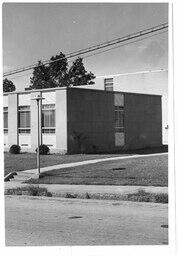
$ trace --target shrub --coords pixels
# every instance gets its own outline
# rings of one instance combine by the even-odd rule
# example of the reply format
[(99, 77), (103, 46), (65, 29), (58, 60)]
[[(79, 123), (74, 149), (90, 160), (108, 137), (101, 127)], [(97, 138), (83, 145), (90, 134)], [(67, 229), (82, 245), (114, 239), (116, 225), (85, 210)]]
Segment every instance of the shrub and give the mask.
[(157, 203), (168, 203), (168, 194), (162, 193), (161, 194), (157, 194), (155, 197), (156, 204)]
[(15, 144), (11, 146), (9, 150), (10, 153), (13, 154), (20, 154), (21, 148), (19, 145), (15, 145)]
[(77, 198), (77, 195), (76, 194), (66, 193), (65, 198)]
[(168, 203), (168, 195), (164, 193), (150, 193), (146, 192), (143, 190), (139, 190), (138, 192), (131, 194), (127, 194), (127, 200), (131, 201), (146, 202), (163, 203)]
[[(50, 150), (48, 146), (44, 144), (43, 144), (39, 146), (39, 149), (40, 155), (45, 155), (49, 154)], [(37, 149), (36, 147), (36, 153), (37, 151), (38, 147)]]
[(44, 188), (37, 186), (30, 186), (32, 185), (25, 187), (19, 187), (11, 189), (7, 189), (5, 192), (6, 195), (20, 195), (37, 196), (43, 196), (52, 197), (52, 193), (50, 192), (45, 188)]
[(85, 197), (86, 199), (90, 199), (91, 198), (89, 194), (87, 193), (86, 192)]

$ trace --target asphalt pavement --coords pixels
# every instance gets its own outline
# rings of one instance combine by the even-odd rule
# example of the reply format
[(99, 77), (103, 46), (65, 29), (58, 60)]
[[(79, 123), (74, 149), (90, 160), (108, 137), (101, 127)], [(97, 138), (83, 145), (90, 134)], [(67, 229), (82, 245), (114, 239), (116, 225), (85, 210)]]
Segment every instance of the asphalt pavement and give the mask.
[(78, 245), (163, 245), (168, 244), (168, 204), (163, 204), (113, 201), (70, 199), (37, 197), (19, 196), (5, 196), (5, 234), (7, 246), (45, 246)]

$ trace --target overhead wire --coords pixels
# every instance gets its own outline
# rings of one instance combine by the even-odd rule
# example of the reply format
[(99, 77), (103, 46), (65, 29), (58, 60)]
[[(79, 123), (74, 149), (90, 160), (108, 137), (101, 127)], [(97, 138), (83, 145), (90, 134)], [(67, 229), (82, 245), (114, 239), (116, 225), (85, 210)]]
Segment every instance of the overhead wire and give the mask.
[[(102, 50), (102, 51), (87, 55), (82, 57), (84, 59), (94, 56), (99, 55), (99, 54), (107, 52), (112, 50), (117, 49), (130, 44), (135, 44), (133, 43), (139, 42), (152, 37), (168, 32), (167, 30), (165, 31), (164, 31), (151, 35), (150, 35), (146, 37), (135, 40), (131, 42), (123, 43), (125, 44), (120, 45), (104, 50)], [(10, 78), (13, 79), (19, 78), (21, 77), (28, 76), (33, 73), (31, 72), (29, 73), (24, 75), (20, 75)], [(68, 63), (73, 62), (73, 60), (69, 60)]]
[(65, 57), (60, 58), (52, 61), (50, 60), (42, 61), (42, 64), (40, 65), (37, 64), (28, 66), (22, 68), (7, 72), (3, 74), (4, 77), (12, 75), (18, 73), (24, 72), (28, 70), (30, 70), (37, 66), (41, 66), (50, 64), (55, 62), (60, 61), (65, 58), (67, 59), (79, 56), (89, 52), (96, 51), (103, 48), (107, 47), (130, 40), (149, 34), (154, 33), (163, 29), (169, 28), (168, 27), (168, 23), (164, 23), (160, 25), (158, 25), (154, 27), (139, 31), (140, 32), (133, 33), (129, 35), (119, 38), (103, 43), (93, 46), (87, 48), (82, 50), (76, 51), (72, 53), (66, 54)]

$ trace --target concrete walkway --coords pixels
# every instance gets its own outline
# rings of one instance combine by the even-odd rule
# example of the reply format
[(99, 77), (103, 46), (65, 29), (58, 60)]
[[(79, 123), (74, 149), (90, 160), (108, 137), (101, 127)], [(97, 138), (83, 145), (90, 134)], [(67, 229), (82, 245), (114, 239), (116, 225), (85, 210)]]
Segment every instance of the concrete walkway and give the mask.
[[(74, 167), (83, 165), (99, 163), (100, 162), (112, 161), (126, 159), (139, 158), (148, 157), (164, 155), (165, 155), (169, 154), (167, 152), (165, 153), (148, 154), (142, 155), (137, 155), (125, 156), (113, 157), (101, 159), (88, 160), (79, 162), (68, 163), (64, 164), (55, 165), (41, 168), (41, 173), (43, 173), (49, 171), (61, 169), (66, 168)], [(22, 171), (25, 173), (35, 174), (37, 173), (37, 169), (30, 169), (32, 170), (28, 170)]]
[[(168, 187), (143, 186), (125, 186), (103, 185), (77, 185), (57, 184), (34, 184), (34, 186), (44, 187), (48, 189), (48, 191), (52, 193), (53, 195), (58, 196), (65, 195), (66, 193), (77, 194), (87, 194), (85, 193), (102, 195), (107, 194), (124, 194), (135, 193), (139, 191), (140, 190), (144, 190), (145, 192), (152, 193), (168, 193)], [(151, 157), (161, 155), (166, 155), (169, 153), (158, 153), (160, 154), (138, 155), (126, 156), (120, 157), (116, 157), (101, 159), (90, 160), (79, 162), (70, 163), (57, 165), (41, 168), (41, 172), (43, 173), (48, 171), (53, 170), (72, 167), (75, 166), (79, 166), (88, 164), (92, 164), (102, 162), (119, 160), (126, 159), (130, 159), (147, 157)], [(22, 183), (24, 181), (23, 178), (23, 175), (25, 179), (32, 177), (37, 173), (36, 169), (29, 170), (18, 172), (20, 177), (21, 176), (22, 176), (22, 180), (21, 181), (15, 178), (8, 182), (5, 182), (5, 190), (18, 187), (23, 187), (31, 185)]]

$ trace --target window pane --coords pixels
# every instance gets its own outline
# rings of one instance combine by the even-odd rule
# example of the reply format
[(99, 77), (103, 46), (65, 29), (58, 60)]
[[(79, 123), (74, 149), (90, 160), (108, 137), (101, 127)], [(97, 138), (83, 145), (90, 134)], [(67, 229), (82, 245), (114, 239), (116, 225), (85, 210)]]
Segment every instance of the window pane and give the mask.
[(55, 127), (55, 110), (43, 110), (42, 113), (42, 127)]
[(44, 116), (44, 127), (50, 127), (50, 115), (49, 111), (45, 111), (43, 112)]
[(55, 129), (45, 129), (47, 128), (44, 129), (43, 127), (42, 132), (43, 133), (48, 134), (55, 133)]
[(55, 127), (55, 112), (56, 111), (52, 110), (50, 116), (50, 127)]
[(8, 128), (8, 113), (7, 112), (3, 114), (4, 116), (4, 128)]
[(123, 111), (119, 111), (119, 127), (124, 127), (124, 115)]
[(30, 110), (30, 106), (19, 106), (19, 110)]
[(26, 113), (24, 112), (20, 112), (19, 115), (19, 127), (21, 128), (25, 128), (26, 127), (25, 123), (26, 125)]
[(54, 133), (55, 133), (55, 129), (52, 127), (55, 127), (55, 104), (46, 104), (42, 105), (42, 132), (45, 133), (49, 133), (47, 134)]
[(115, 109), (115, 128), (124, 128), (124, 113), (123, 108), (116, 106)]
[[(19, 133), (30, 133), (30, 129), (24, 129), (26, 128), (30, 128), (30, 106), (19, 106), (19, 111), (18, 118), (19, 116), (18, 121)], [(24, 128), (22, 129), (19, 128)]]
[(44, 126), (44, 111), (42, 111), (42, 117), (41, 124), (43, 128)]
[(104, 79), (105, 90), (109, 91), (113, 91), (113, 78), (108, 78)]
[(24, 129), (19, 129), (19, 133), (24, 133), (22, 134), (26, 133), (24, 134), (29, 133), (30, 133), (30, 129), (26, 129), (22, 128)]
[(51, 109), (55, 108), (55, 104), (44, 104), (43, 106), (42, 104), (42, 109)]
[(30, 127), (30, 112), (26, 112), (26, 127)]

